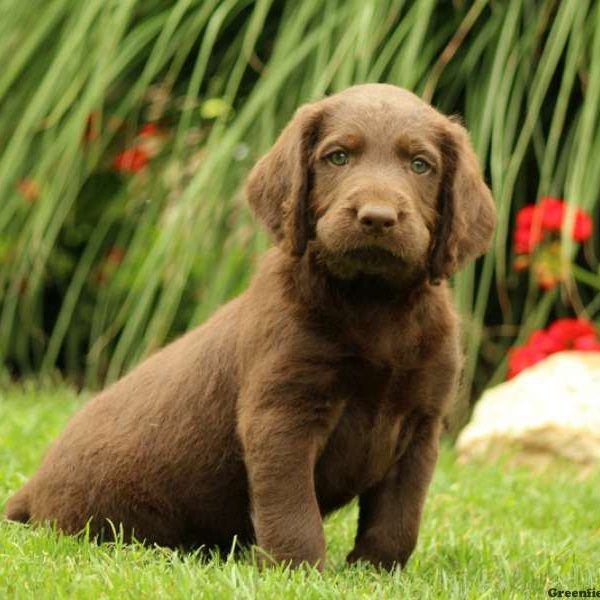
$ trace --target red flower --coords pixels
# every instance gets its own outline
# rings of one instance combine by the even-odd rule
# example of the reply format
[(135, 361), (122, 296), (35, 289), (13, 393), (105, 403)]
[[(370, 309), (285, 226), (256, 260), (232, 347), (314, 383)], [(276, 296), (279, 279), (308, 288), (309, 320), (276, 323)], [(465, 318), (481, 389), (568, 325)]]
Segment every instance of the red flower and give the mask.
[(114, 246), (107, 251), (106, 260), (111, 263), (115, 264), (119, 264), (122, 262), (125, 255), (125, 252), (122, 247)]
[(600, 351), (600, 342), (595, 335), (585, 335), (578, 338), (574, 340), (573, 345), (573, 349), (581, 351)]
[(600, 351), (600, 341), (597, 336), (594, 324), (584, 319), (576, 318), (557, 319), (545, 330), (539, 330), (532, 333), (524, 346), (511, 349), (508, 354), (508, 368), (507, 379), (512, 378), (525, 369), (535, 364), (550, 355), (560, 351), (573, 349), (583, 351)]
[(31, 202), (35, 202), (39, 198), (40, 192), (40, 187), (38, 183), (34, 180), (30, 178), (25, 177), (20, 180), (17, 185), (17, 189), (20, 194), (27, 200)]
[(590, 215), (578, 209), (575, 219), (572, 235), (574, 240), (578, 242), (584, 242), (591, 236), (593, 227), (593, 222)]
[(125, 173), (135, 173), (140, 171), (145, 168), (148, 162), (149, 158), (146, 152), (140, 146), (135, 146), (125, 150), (116, 156), (113, 162), (113, 168), (117, 171)]
[(533, 331), (527, 343), (530, 348), (534, 348), (540, 352), (548, 354), (559, 352), (567, 348), (563, 342), (550, 335), (547, 331), (543, 330)]
[(550, 197), (543, 197), (538, 204), (539, 210), (541, 213), (542, 227), (549, 231), (560, 231), (564, 217), (565, 211), (565, 206), (564, 202), (558, 199)]
[(153, 123), (147, 123), (141, 127), (138, 133), (138, 136), (143, 137), (153, 137), (158, 136), (160, 132), (157, 126)]
[(516, 230), (514, 238), (514, 246), (516, 254), (530, 254), (534, 250), (536, 245), (543, 239), (543, 235), (542, 231), (538, 229), (536, 230), (524, 227)]
[(596, 333), (594, 325), (590, 322), (584, 319), (577, 319), (566, 318), (560, 319), (553, 322), (548, 329), (548, 334), (558, 342), (567, 348), (572, 347), (574, 341), (578, 338), (591, 335), (595, 337)]
[(510, 351), (508, 357), (509, 363), (507, 379), (510, 379), (514, 377), (522, 371), (531, 366), (544, 359), (547, 355), (539, 350), (528, 346), (522, 346), (524, 347), (515, 348)]
[(533, 223), (535, 216), (536, 209), (536, 205), (532, 204), (529, 204), (520, 209), (517, 213), (516, 218), (516, 225), (517, 229), (530, 229)]
[(518, 272), (525, 271), (529, 268), (530, 261), (529, 257), (525, 256), (522, 254), (514, 258), (513, 265), (514, 270)]
[[(516, 217), (516, 226), (514, 236), (514, 248), (516, 254), (531, 254), (539, 242), (544, 241), (544, 232), (560, 232), (565, 218), (567, 207), (564, 201), (551, 197), (542, 197), (537, 205), (531, 204), (525, 206), (518, 211)], [(583, 242), (591, 236), (593, 228), (593, 222), (591, 216), (583, 210), (577, 210), (572, 233), (573, 239), (578, 242)]]
[(555, 288), (558, 282), (558, 279), (552, 276), (553, 275), (542, 275), (538, 276), (537, 281), (539, 288), (543, 290), (550, 290)]

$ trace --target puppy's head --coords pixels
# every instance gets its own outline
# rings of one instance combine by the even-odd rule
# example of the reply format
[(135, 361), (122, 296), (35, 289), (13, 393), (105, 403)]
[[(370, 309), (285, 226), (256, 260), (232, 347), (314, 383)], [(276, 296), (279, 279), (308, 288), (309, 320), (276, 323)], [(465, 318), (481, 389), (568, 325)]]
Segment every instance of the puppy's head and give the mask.
[(450, 276), (467, 261), (483, 253), (488, 247), (495, 223), (495, 211), (491, 194), (484, 182), (467, 134), (460, 124), (442, 115), (410, 92), (390, 85), (370, 84), (352, 87), (341, 93), (302, 107), (284, 130), (270, 152), (257, 163), (248, 179), (247, 193), (250, 204), (281, 245), (294, 255), (303, 255), (309, 243), (334, 274), (350, 279), (361, 274), (380, 275), (387, 278), (425, 272), (433, 282)]

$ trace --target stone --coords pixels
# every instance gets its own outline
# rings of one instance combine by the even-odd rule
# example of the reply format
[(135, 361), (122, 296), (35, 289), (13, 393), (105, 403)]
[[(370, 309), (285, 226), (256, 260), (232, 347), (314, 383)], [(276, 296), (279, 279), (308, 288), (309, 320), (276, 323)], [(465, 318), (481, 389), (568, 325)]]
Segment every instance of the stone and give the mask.
[(458, 437), (457, 444), (458, 458), (462, 462), (473, 460), (494, 460), (507, 453), (518, 463), (543, 466), (557, 458), (581, 465), (591, 466), (600, 462), (600, 352), (585, 352), (567, 351), (554, 354), (508, 381), (487, 390), (476, 405), (471, 420)]

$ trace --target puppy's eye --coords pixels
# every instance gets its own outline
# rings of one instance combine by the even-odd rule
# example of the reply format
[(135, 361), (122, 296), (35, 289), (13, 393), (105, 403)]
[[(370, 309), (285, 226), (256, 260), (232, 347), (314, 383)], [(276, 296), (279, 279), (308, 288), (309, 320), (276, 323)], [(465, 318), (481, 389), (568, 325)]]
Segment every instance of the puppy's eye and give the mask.
[(411, 163), (411, 170), (418, 174), (423, 174), (427, 172), (431, 169), (431, 165), (425, 160), (421, 158), (414, 158)]
[(342, 150), (333, 152), (326, 156), (326, 159), (332, 164), (336, 166), (342, 166), (346, 165), (349, 161), (349, 154)]

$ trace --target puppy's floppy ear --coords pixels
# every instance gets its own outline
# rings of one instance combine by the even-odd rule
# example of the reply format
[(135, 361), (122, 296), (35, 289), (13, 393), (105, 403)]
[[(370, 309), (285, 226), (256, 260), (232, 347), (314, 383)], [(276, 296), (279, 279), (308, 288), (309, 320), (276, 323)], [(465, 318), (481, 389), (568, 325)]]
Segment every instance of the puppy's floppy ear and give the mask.
[(481, 255), (488, 249), (496, 223), (496, 211), (491, 193), (483, 178), (477, 157), (473, 150), (466, 130), (454, 120), (450, 120), (440, 135), (443, 160), (443, 174), (439, 198), (439, 220), (430, 259), (430, 278), (433, 282), (449, 277), (469, 261)]
[(277, 242), (283, 243), (287, 250), (296, 255), (302, 255), (311, 236), (311, 222), (309, 200), (312, 184), (313, 151), (317, 141), (323, 114), (317, 102), (300, 108), (292, 120), (285, 128), (272, 148), (253, 168), (246, 183), (246, 194), (251, 207), (274, 236)]

